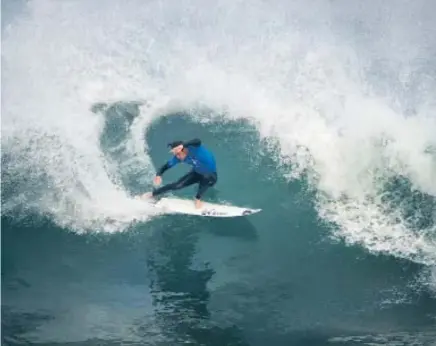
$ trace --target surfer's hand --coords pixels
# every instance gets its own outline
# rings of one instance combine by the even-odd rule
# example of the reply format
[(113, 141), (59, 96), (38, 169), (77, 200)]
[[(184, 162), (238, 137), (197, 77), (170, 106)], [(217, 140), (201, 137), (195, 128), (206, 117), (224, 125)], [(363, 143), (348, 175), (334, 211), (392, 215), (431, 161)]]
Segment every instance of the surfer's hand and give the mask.
[(154, 179), (154, 184), (157, 186), (161, 184), (162, 182), (162, 178), (160, 176), (156, 176)]
[(202, 207), (202, 201), (198, 199), (195, 199), (195, 206), (198, 210), (199, 209)]

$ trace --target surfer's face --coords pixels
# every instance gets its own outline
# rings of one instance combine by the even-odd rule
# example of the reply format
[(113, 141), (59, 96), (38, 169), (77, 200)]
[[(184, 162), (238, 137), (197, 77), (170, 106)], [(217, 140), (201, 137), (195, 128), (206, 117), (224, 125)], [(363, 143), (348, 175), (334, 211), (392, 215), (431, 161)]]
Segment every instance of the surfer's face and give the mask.
[(176, 156), (179, 160), (183, 161), (186, 158), (188, 151), (186, 148), (184, 148), (176, 154)]

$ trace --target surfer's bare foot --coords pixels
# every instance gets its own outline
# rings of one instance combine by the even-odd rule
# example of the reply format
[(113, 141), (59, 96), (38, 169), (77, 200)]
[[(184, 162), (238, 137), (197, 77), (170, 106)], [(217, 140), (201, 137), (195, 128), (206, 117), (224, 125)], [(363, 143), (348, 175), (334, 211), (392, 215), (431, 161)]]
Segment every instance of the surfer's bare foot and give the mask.
[(148, 200), (148, 199), (152, 198), (152, 193), (150, 192), (148, 192), (142, 195), (140, 195), (140, 199), (144, 200)]
[(199, 209), (202, 207), (202, 201), (198, 199), (195, 199), (195, 206), (198, 210)]

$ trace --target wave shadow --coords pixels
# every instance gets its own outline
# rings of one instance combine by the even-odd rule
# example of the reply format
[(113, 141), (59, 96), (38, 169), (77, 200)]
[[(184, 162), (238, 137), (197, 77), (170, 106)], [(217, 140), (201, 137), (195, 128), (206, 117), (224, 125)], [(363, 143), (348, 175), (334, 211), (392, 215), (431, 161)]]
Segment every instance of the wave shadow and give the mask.
[(206, 218), (201, 223), (205, 231), (209, 232), (216, 236), (223, 237), (231, 237), (251, 241), (258, 239), (258, 234), (256, 229), (252, 223), (247, 218), (243, 217), (237, 217), (235, 218)]

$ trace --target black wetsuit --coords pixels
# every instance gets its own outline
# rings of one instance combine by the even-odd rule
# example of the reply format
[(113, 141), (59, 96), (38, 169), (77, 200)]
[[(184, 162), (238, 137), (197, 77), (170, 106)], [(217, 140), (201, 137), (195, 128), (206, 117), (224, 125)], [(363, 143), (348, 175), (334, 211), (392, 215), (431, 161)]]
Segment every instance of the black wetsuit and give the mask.
[[(178, 190), (193, 184), (198, 183), (199, 185), (196, 198), (200, 199), (206, 190), (217, 182), (217, 172), (215, 159), (213, 154), (202, 145), (200, 139), (196, 139), (183, 143), (183, 147), (188, 148), (187, 156), (182, 162), (192, 166), (192, 170), (177, 181), (163, 186), (153, 191), (153, 196), (156, 196), (171, 190)], [(159, 177), (168, 169), (181, 162), (181, 160), (175, 156), (161, 167), (157, 173)]]

